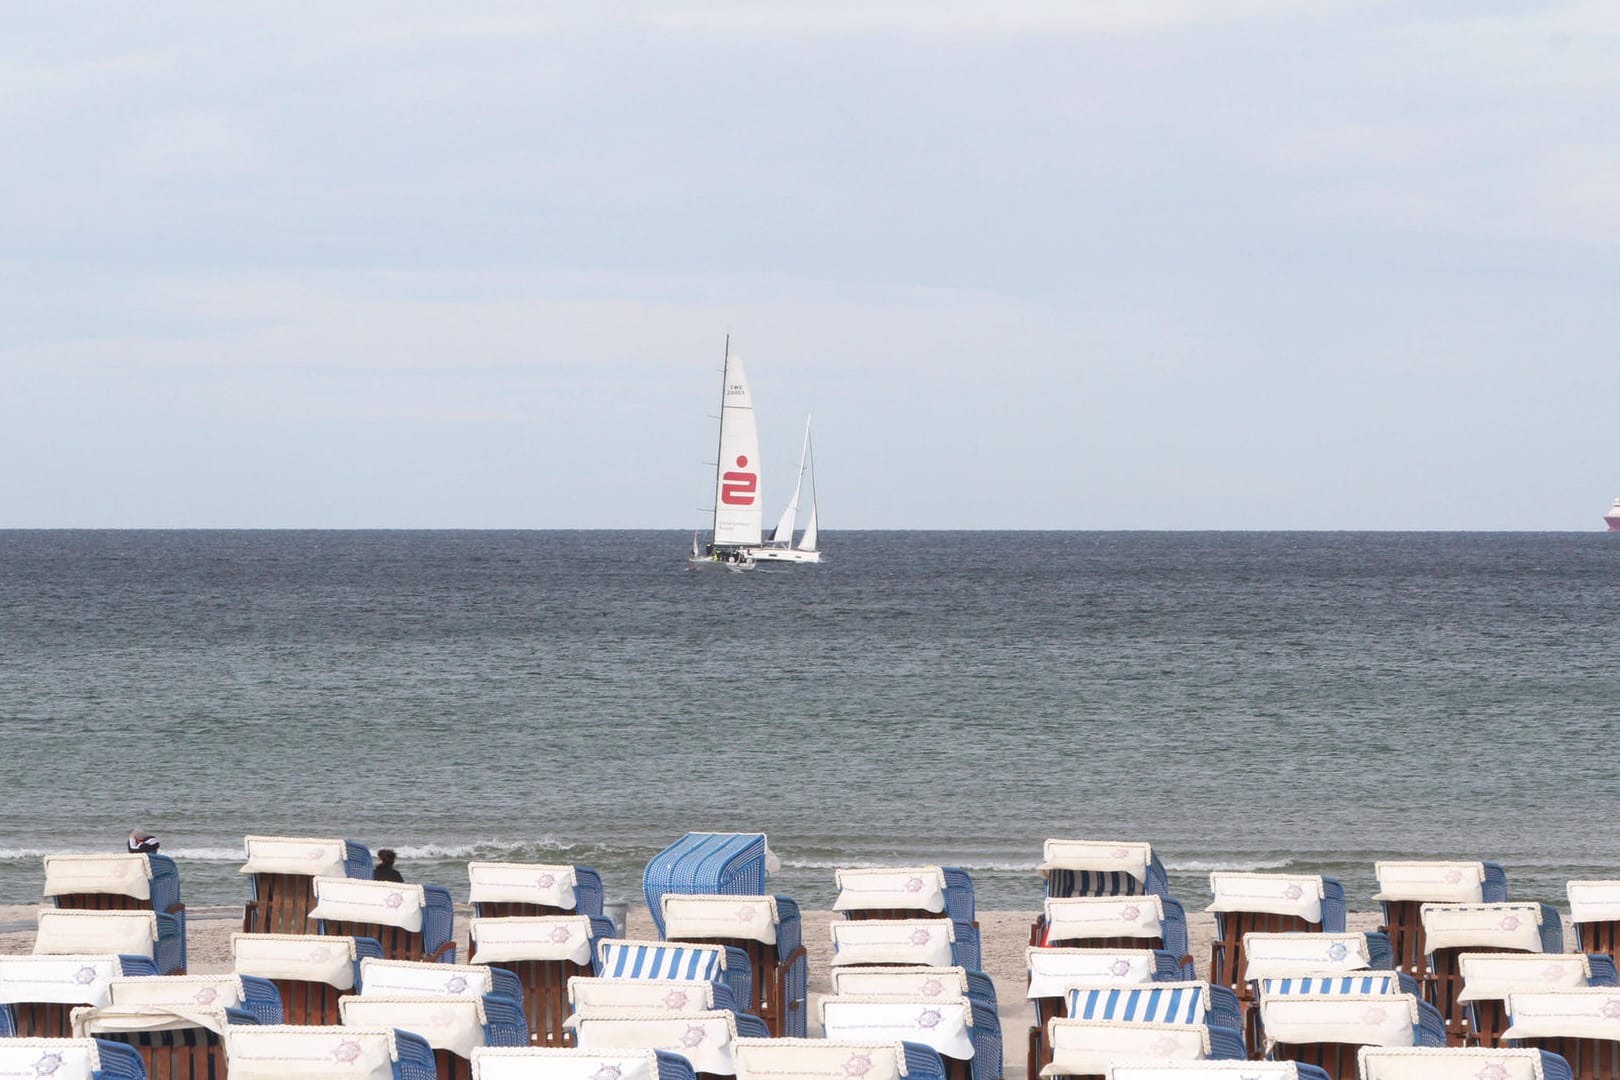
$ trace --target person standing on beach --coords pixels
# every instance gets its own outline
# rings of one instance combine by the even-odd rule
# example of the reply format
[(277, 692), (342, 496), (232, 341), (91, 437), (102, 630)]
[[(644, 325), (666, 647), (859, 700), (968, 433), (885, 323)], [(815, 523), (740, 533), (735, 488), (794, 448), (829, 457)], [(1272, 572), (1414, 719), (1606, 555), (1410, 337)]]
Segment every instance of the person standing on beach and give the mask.
[(395, 866), (396, 852), (391, 849), (379, 849), (377, 853), (378, 862), (373, 871), (373, 880), (403, 883), (403, 877)]

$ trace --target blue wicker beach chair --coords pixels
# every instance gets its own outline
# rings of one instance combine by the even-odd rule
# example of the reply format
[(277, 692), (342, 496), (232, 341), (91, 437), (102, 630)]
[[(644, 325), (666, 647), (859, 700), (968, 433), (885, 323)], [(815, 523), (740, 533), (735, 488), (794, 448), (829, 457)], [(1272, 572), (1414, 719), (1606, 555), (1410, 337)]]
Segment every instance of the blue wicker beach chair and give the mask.
[(832, 963), (835, 967), (865, 965), (892, 965), (942, 967), (959, 966), (976, 972), (981, 966), (976, 930), (942, 917), (933, 919), (833, 921), (830, 925), (835, 950)]
[(1043, 914), (1033, 925), (1030, 945), (1042, 947), (1139, 950), (1152, 949), (1170, 952), (1181, 964), (1183, 979), (1195, 976), (1194, 962), (1188, 951), (1188, 937), (1185, 910), (1178, 900), (1153, 894), (1131, 896), (1048, 898), (1043, 903)]
[(1464, 1009), (1471, 1042), (1489, 1048), (1502, 1045), (1502, 1035), (1508, 1025), (1506, 999), (1510, 994), (1596, 987), (1614, 987), (1618, 984), (1614, 961), (1605, 954), (1511, 952), (1507, 953), (1464, 952), (1455, 958), (1463, 986), (1457, 997)]
[(308, 918), (316, 903), (312, 880), (322, 876), (370, 880), (373, 866), (371, 853), (364, 845), (344, 839), (249, 836), (244, 838), (245, 862), (240, 871), (249, 877), (250, 897), (244, 909), (243, 932), (252, 933), (308, 934), (316, 931)]
[(1326, 1072), (1314, 1066), (1294, 1062), (1236, 1061), (1157, 1061), (1138, 1064), (1119, 1064), (1110, 1067), (1104, 1075), (1104, 1080), (1330, 1080)]
[(391, 1076), (393, 1080), (439, 1080), (433, 1050), (421, 1036), (402, 1030), (348, 1026), (230, 1026), (226, 1034), (226, 1050), (231, 1080), (293, 1080), (307, 1076), (318, 1076), (325, 1080), (370, 1080), (380, 1074)]
[(147, 1003), (138, 1005), (110, 1005), (76, 1008), (72, 1015), (74, 1038), (93, 1038), (130, 1047), (141, 1058), (147, 1075), (154, 1078), (203, 1078), (224, 1076), (227, 1068), (223, 1042), (229, 1024), (255, 1025), (255, 1018), (243, 1009), (198, 1006), (194, 1003), (169, 1005)]
[(1570, 1065), (1557, 1055), (1534, 1049), (1486, 1048), (1407, 1048), (1363, 1047), (1359, 1054), (1360, 1080), (1519, 1080), (1573, 1080)]
[(696, 979), (725, 983), (737, 1001), (753, 1001), (751, 967), (746, 953), (736, 947), (705, 943), (639, 941), (620, 939), (602, 939), (597, 942), (595, 975), (612, 978), (663, 978)]
[(340, 1021), (339, 998), (361, 987), (361, 961), (381, 956), (381, 945), (373, 939), (314, 935), (236, 934), (232, 936), (233, 970), (242, 977), (253, 977), (269, 981), (279, 995), (286, 1025), (331, 1026)]
[(180, 916), (146, 910), (85, 910), (42, 908), (37, 913), (37, 931), (33, 950), (36, 955), (93, 955), (108, 954), (144, 956), (152, 960), (160, 975), (184, 973), (186, 963)]
[(775, 1080), (785, 1076), (821, 1080), (849, 1080), (852, 1076), (864, 1080), (944, 1080), (946, 1074), (939, 1053), (918, 1043), (897, 1042), (852, 1042), (823, 1039), (754, 1039), (739, 1037), (732, 1050), (738, 1080)]
[(214, 1009), (246, 1012), (257, 1024), (280, 1024), (285, 1021), (280, 993), (272, 982), (254, 975), (228, 974), (114, 978), (108, 983), (106, 1004), (111, 1007), (139, 1008), (144, 1006)]
[(664, 938), (672, 942), (703, 942), (739, 948), (747, 956), (752, 977), (752, 1000), (744, 1003), (745, 1011), (763, 1018), (774, 1037), (803, 1037), (807, 1030), (808, 965), (798, 905), (786, 897), (746, 897), (666, 893), (662, 895)]
[(1107, 983), (1078, 984), (1069, 986), (1066, 995), (1066, 1015), (1071, 1018), (1173, 1023), (1201, 1023), (1212, 1028), (1226, 1029), (1218, 1038), (1229, 1045), (1228, 1032), (1237, 1035), (1240, 1056), (1246, 1056), (1241, 1028), (1242, 1014), (1235, 994), (1228, 989), (1199, 980), (1129, 986)]
[(346, 996), (339, 1001), (344, 1025), (368, 1028), (388, 1028), (410, 1031), (422, 1037), (433, 1050), (439, 1080), (469, 1080), (471, 1051), (480, 1046), (528, 1047), (528, 1031), (518, 1002), (502, 995), (434, 995), (386, 996), (367, 993), (362, 996)]
[(0, 956), (0, 1034), (12, 1037), (37, 1038), (68, 1038), (71, 1034), (71, 1011), (77, 1007), (107, 1004), (112, 981), (125, 976), (156, 977), (156, 964), (146, 956), (105, 954), (95, 955)]
[(701, 980), (617, 978), (589, 977), (573, 977), (567, 982), (570, 1016), (582, 1008), (602, 1010), (640, 1010), (663, 1009), (675, 1012), (724, 1010), (735, 1012), (747, 1012), (746, 1003), (737, 1002), (726, 984)]
[(890, 1041), (896, 1038), (930, 1047), (939, 1054), (948, 1080), (997, 1080), (1002, 1074), (999, 1036), (993, 1039), (978, 1036), (974, 1022), (984, 1013), (965, 997), (954, 1000), (904, 995), (838, 995), (827, 996), (819, 1002), (822, 1026), (828, 1039), (845, 1042)]
[(25, 1077), (48, 1077), (52, 1080), (147, 1080), (148, 1075), (138, 1054), (128, 1047), (116, 1043), (92, 1039), (17, 1037), (0, 1041), (0, 1076)]
[(44, 857), (45, 898), (59, 908), (81, 910), (149, 910), (174, 916), (178, 923), (181, 955), (186, 955), (186, 922), (178, 869), (173, 859), (159, 854), (58, 854)]
[(453, 934), (454, 910), (450, 893), (445, 887), (343, 878), (318, 877), (312, 882), (317, 902), (311, 913), (318, 934), (370, 938), (380, 942), (385, 959), (418, 960), (455, 964), (457, 954)]
[(986, 975), (959, 967), (931, 968), (878, 966), (834, 968), (832, 975), (833, 991), (835, 996), (903, 999), (921, 1003), (967, 1000), (972, 1006), (974, 1058), (982, 1062), (994, 1062), (999, 1070), (1004, 1060), (1003, 1036), (993, 985)]
[(726, 833), (689, 833), (650, 860), (644, 872), (644, 891), (647, 905), (660, 934), (664, 933), (661, 897), (666, 893), (725, 895), (764, 895), (768, 861), (765, 835), (761, 833), (742, 834)]
[(1046, 897), (1116, 896), (1149, 894), (1170, 897), (1166, 868), (1148, 843), (1049, 839), (1044, 844), (1043, 861), (1038, 869), (1044, 880)]
[(1070, 984), (1105, 982), (1126, 985), (1179, 981), (1184, 977), (1181, 960), (1165, 950), (1133, 949), (1090, 949), (1055, 947), (1031, 947), (1027, 950), (1028, 984), (1026, 994), (1034, 1009), (1033, 1023), (1028, 1032), (1027, 1076), (1035, 1077), (1050, 1060), (1050, 1051), (1045, 1040), (1047, 1021), (1066, 1015), (1066, 993)]
[(850, 919), (927, 917), (943, 915), (959, 923), (976, 924), (976, 906), (971, 876), (962, 868), (942, 866), (914, 866), (891, 868), (839, 868), (834, 871), (838, 891), (833, 910)]
[(606, 1077), (634, 1077), (649, 1080), (695, 1080), (693, 1069), (685, 1057), (664, 1050), (646, 1049), (607, 1052), (572, 1048), (535, 1047), (523, 1049), (501, 1048), (475, 1048), (471, 1058), (473, 1080), (595, 1080)]
[(1505, 1036), (1511, 1046), (1543, 1050), (1566, 1060), (1576, 1080), (1614, 1080), (1620, 1076), (1620, 999), (1613, 990), (1602, 988), (1585, 988), (1550, 992), (1511, 993), (1506, 1005), (1511, 1022)]
[(578, 1044), (581, 1049), (612, 1052), (650, 1048), (671, 1049), (687, 1058), (699, 1079), (735, 1076), (732, 1048), (739, 1037), (768, 1038), (763, 1022), (756, 1017), (722, 1010), (676, 1013), (665, 1010), (606, 1010), (584, 1009), (573, 1017)]
[(1259, 1005), (1266, 1058), (1273, 1060), (1294, 1060), (1318, 1066), (1336, 1080), (1355, 1080), (1358, 1072), (1357, 1056), (1362, 1046), (1407, 1048), (1415, 1046), (1444, 1047), (1445, 1041), (1444, 1022), (1437, 1010), (1409, 994), (1262, 994)]
[(487, 918), (519, 916), (578, 915), (599, 916), (603, 914), (603, 884), (597, 871), (588, 867), (567, 865), (473, 862), (467, 865), (470, 901), (474, 917)]
[(1043, 1077), (1100, 1080), (1112, 1066), (1130, 1062), (1154, 1063), (1184, 1061), (1229, 1060), (1234, 1044), (1229, 1040), (1221, 1042), (1214, 1039), (1216, 1029), (1200, 1024), (1055, 1018), (1048, 1022), (1046, 1040), (1052, 1048), (1052, 1061), (1040, 1072)]
[[(472, 964), (449, 965), (445, 964), (365, 958), (360, 963), (361, 979), (355, 991), (360, 996), (406, 997), (411, 996), (443, 996), (500, 997), (510, 1002), (522, 1012), (523, 986), (514, 973), (504, 968)], [(528, 1045), (526, 1038), (518, 1045)]]
[(566, 1022), (570, 1012), (568, 989), (569, 979), (594, 974), (597, 942), (613, 936), (613, 923), (601, 916), (578, 915), (488, 918), (475, 918), (470, 921), (471, 961), (510, 973), (517, 980), (522, 1008), (532, 1045), (562, 1047), (572, 1040)]
[(1570, 920), (1574, 925), (1582, 952), (1601, 953), (1620, 960), (1620, 881), (1572, 880), (1565, 885), (1570, 907)]
[(1427, 997), (1444, 1015), (1450, 1046), (1467, 1045), (1473, 1038), (1466, 1003), (1462, 1000), (1463, 980), (1458, 957), (1469, 952), (1503, 952), (1562, 953), (1563, 949), (1562, 920), (1557, 910), (1545, 904), (1508, 902), (1487, 904), (1427, 903), (1419, 907), (1428, 953)]
[(1433, 902), (1496, 903), (1508, 900), (1508, 884), (1505, 870), (1499, 863), (1485, 861), (1380, 861), (1374, 864), (1380, 891), (1372, 898), (1380, 902), (1385, 922), (1380, 929), (1389, 936), (1396, 959), (1395, 966), (1422, 981), (1428, 978), (1428, 952), (1421, 919), (1421, 905)]
[(1243, 952), (1243, 939), (1248, 934), (1303, 933), (1344, 933), (1346, 908), (1343, 886), (1336, 878), (1314, 875), (1264, 874), (1233, 872), (1215, 872), (1210, 875), (1213, 903), (1206, 909), (1214, 914), (1217, 930), (1211, 946), (1210, 980), (1230, 988), (1246, 1000), (1247, 988), (1244, 977), (1247, 967)]

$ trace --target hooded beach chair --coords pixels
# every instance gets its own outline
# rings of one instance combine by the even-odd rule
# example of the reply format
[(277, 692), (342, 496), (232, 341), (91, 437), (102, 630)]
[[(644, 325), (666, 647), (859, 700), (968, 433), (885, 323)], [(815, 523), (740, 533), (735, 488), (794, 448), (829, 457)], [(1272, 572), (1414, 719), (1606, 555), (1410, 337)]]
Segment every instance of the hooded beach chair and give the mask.
[(1031, 945), (1045, 947), (1142, 950), (1147, 949), (1167, 951), (1179, 960), (1183, 978), (1195, 977), (1194, 962), (1189, 953), (1185, 910), (1178, 900), (1153, 894), (1128, 896), (1049, 898), (1043, 901), (1043, 914), (1033, 925)]
[(932, 919), (832, 921), (829, 926), (835, 950), (831, 963), (835, 967), (863, 965), (890, 965), (940, 967), (960, 966), (972, 970), (979, 970), (979, 954), (976, 935), (965, 942), (960, 935), (964, 928), (946, 917)]
[(1201, 1024), (1192, 1024), (1053, 1018), (1047, 1025), (1046, 1041), (1052, 1048), (1052, 1059), (1041, 1069), (1040, 1077), (1074, 1080), (1100, 1080), (1110, 1068), (1121, 1064), (1211, 1060), (1215, 1054), (1210, 1028)]
[(532, 1047), (524, 1049), (483, 1047), (473, 1049), (471, 1061), (473, 1080), (626, 1080), (694, 1080), (693, 1068), (684, 1056), (660, 1050), (595, 1051), (575, 1048)]
[(178, 869), (172, 857), (155, 854), (115, 854), (57, 854), (44, 857), (44, 897), (59, 908), (82, 910), (150, 910), (174, 916), (178, 922), (183, 956), (186, 948), (185, 906), (182, 902)]
[(1572, 1080), (1571, 1068), (1562, 1058), (1544, 1051), (1526, 1048), (1404, 1048), (1364, 1047), (1359, 1053), (1360, 1080)]
[[(361, 979), (355, 991), (359, 996), (440, 996), (502, 997), (521, 1008), (523, 993), (521, 984), (515, 974), (503, 968), (473, 964), (446, 965), (436, 963), (363, 958), (360, 963)], [(528, 1045), (526, 1039), (518, 1045)]]
[(1118, 985), (1139, 985), (1144, 983), (1177, 981), (1183, 977), (1183, 968), (1178, 958), (1163, 950), (1135, 949), (1092, 949), (1032, 946), (1026, 950), (1028, 985), (1026, 995), (1034, 1008), (1033, 1022), (1028, 1033), (1027, 1075), (1034, 1077), (1050, 1060), (1050, 1052), (1045, 1040), (1047, 1020), (1066, 1015), (1067, 988), (1072, 984), (1106, 982)]
[(1274, 1060), (1292, 1060), (1319, 1066), (1334, 1080), (1357, 1080), (1357, 1055), (1363, 1045), (1404, 1048), (1416, 1046), (1444, 1047), (1445, 1038), (1444, 1024), (1437, 1010), (1410, 994), (1262, 994), (1259, 1005), (1266, 1058)]
[(349, 1026), (269, 1026), (231, 1025), (226, 1032), (226, 1051), (231, 1080), (437, 1080), (438, 1074), (433, 1051), (424, 1038), (410, 1032), (387, 1028), (365, 1028)]
[(1149, 1064), (1124, 1064), (1111, 1066), (1104, 1075), (1105, 1080), (1328, 1080), (1327, 1074), (1317, 1067), (1290, 1061), (1273, 1062), (1263, 1061), (1166, 1061)]
[(374, 939), (313, 935), (244, 934), (232, 934), (233, 969), (238, 975), (255, 977), (270, 981), (280, 996), (286, 1025), (330, 1026), (340, 1022), (339, 997), (355, 991), (361, 984), (361, 961), (368, 957), (381, 957), (381, 947)]
[(771, 860), (763, 833), (689, 833), (650, 859), (644, 873), (644, 892), (648, 908), (660, 934), (664, 933), (661, 897), (666, 893), (764, 896), (768, 864)]
[(959, 923), (976, 924), (976, 905), (971, 876), (962, 868), (932, 865), (894, 868), (835, 868), (835, 881), (839, 890), (832, 910), (850, 919), (914, 918), (944, 915)]
[(1571, 880), (1565, 885), (1570, 907), (1570, 920), (1574, 924), (1579, 940), (1579, 948), (1585, 953), (1603, 953), (1620, 960), (1620, 881), (1586, 880)]
[(1215, 871), (1210, 876), (1213, 901), (1205, 910), (1214, 913), (1216, 933), (1211, 945), (1210, 980), (1230, 988), (1245, 998), (1243, 937), (1252, 933), (1342, 933), (1345, 929), (1346, 908), (1343, 887), (1336, 878), (1314, 875), (1266, 874)]
[(1247, 1056), (1241, 1029), (1241, 1012), (1235, 994), (1227, 988), (1213, 985), (1203, 979), (1127, 986), (1107, 982), (1070, 984), (1065, 993), (1066, 1014), (1069, 1018), (1150, 1022), (1203, 1024), (1217, 1030), (1213, 1043), (1221, 1052), (1216, 1056)]
[(604, 894), (600, 875), (593, 868), (565, 865), (486, 862), (467, 863), (469, 882), (469, 899), (474, 917), (485, 918), (520, 916), (572, 915), (602, 916)]
[(1044, 845), (1042, 862), (1038, 869), (1044, 881), (1046, 897), (1086, 897), (1152, 894), (1168, 898), (1170, 892), (1166, 870), (1149, 843), (1134, 842), (1047, 839)]
[(1503, 1035), (1513, 1046), (1544, 1050), (1557, 1055), (1567, 1062), (1576, 1080), (1617, 1080), (1620, 1076), (1620, 993), (1608, 988), (1579, 989), (1509, 994), (1506, 1006), (1511, 1024)]
[(110, 1007), (134, 1007), (149, 1006), (233, 1010), (245, 1011), (257, 1024), (280, 1024), (285, 1022), (280, 992), (268, 979), (231, 973), (221, 974), (145, 977), (114, 977), (108, 985), (106, 1005)]
[(918, 1043), (898, 1042), (856, 1042), (826, 1039), (754, 1039), (739, 1036), (732, 1049), (738, 1080), (916, 1080), (945, 1080), (944, 1067), (937, 1052)]
[(1440, 861), (1379, 861), (1374, 864), (1380, 891), (1372, 898), (1381, 904), (1384, 920), (1381, 930), (1388, 935), (1395, 955), (1395, 967), (1421, 980), (1428, 978), (1428, 950), (1423, 931), (1421, 908), (1424, 903), (1496, 903), (1508, 900), (1507, 877), (1502, 865), (1494, 862)]
[(745, 1003), (738, 1003), (726, 984), (703, 980), (616, 978), (591, 977), (571, 977), (567, 983), (570, 1016), (581, 1009), (614, 1010), (663, 1010), (678, 1012), (725, 1010), (746, 1013)]
[(1463, 987), (1456, 997), (1466, 1011), (1468, 1030), (1473, 1041), (1484, 1047), (1497, 1047), (1508, 1024), (1506, 1001), (1510, 994), (1601, 987), (1615, 987), (1618, 982), (1614, 962), (1607, 954), (1553, 953), (1488, 953), (1466, 952), (1455, 957)]
[(19, 1037), (0, 1039), (0, 1077), (45, 1078), (52, 1080), (147, 1080), (147, 1074), (138, 1054), (127, 1046), (93, 1039)]
[(456, 947), (453, 937), (454, 907), (449, 891), (441, 886), (317, 876), (312, 882), (317, 903), (310, 913), (318, 934), (370, 938), (380, 942), (384, 958), (450, 963), (456, 962)]
[(967, 1000), (972, 1007), (975, 1059), (997, 1063), (998, 1070), (1004, 1062), (1003, 1038), (993, 983), (985, 974), (960, 967), (929, 968), (925, 967), (853, 966), (832, 969), (833, 994), (842, 997), (870, 997), (903, 998), (922, 1003)]
[(469, 1080), (471, 1051), (480, 1046), (528, 1047), (528, 1032), (517, 1002), (504, 996), (463, 994), (391, 996), (368, 994), (340, 998), (340, 1013), (345, 1027), (386, 1028), (409, 1031), (423, 1038), (433, 1050), (438, 1080)]
[(249, 877), (250, 897), (244, 909), (243, 932), (250, 933), (306, 934), (316, 932), (308, 917), (316, 902), (312, 881), (317, 877), (344, 877), (369, 880), (372, 872), (372, 853), (363, 845), (343, 839), (248, 836), (243, 839), (246, 860), (239, 872)]
[(567, 987), (569, 979), (594, 973), (596, 941), (612, 936), (612, 922), (600, 916), (572, 915), (490, 918), (475, 918), (470, 921), (471, 963), (505, 970), (515, 977), (520, 989), (520, 1001), (532, 1044), (557, 1047), (567, 1045), (570, 1033), (564, 1024), (570, 1012)]
[(993, 1046), (975, 1035), (975, 1005), (967, 999), (944, 1000), (902, 995), (831, 995), (820, 999), (820, 1018), (826, 1038), (846, 1042), (880, 1041), (916, 1043), (930, 1048), (939, 1054), (947, 1080), (997, 1080), (1003, 1074), (998, 1039)]
[(92, 955), (0, 956), (0, 1034), (12, 1037), (41, 1038), (67, 1038), (71, 1036), (71, 1012), (75, 1008), (109, 1003), (111, 982), (125, 976), (156, 977), (156, 966), (147, 956)]
[(85, 955), (114, 954), (122, 956), (143, 956), (152, 960), (159, 975), (184, 973), (186, 961), (179, 917), (171, 914), (142, 910), (82, 910), (43, 908), (37, 912), (37, 930), (33, 951), (37, 955)]
[[(1405, 992), (1421, 996), (1423, 987), (1413, 977), (1402, 972), (1400, 980), (1393, 979), (1393, 954), (1388, 938), (1380, 932), (1350, 933), (1253, 933), (1243, 936), (1244, 969), (1241, 975), (1244, 990), (1239, 999), (1245, 1010), (1244, 1034), (1250, 1046), (1259, 1046), (1258, 1018), (1253, 1006), (1261, 982), (1277, 985), (1283, 980), (1303, 980), (1300, 985), (1308, 987), (1362, 973), (1381, 972), (1392, 977), (1383, 981), (1387, 989), (1378, 992)], [(1345, 993), (1353, 983), (1345, 982)]]
[(1464, 981), (1458, 965), (1458, 956), (1470, 952), (1562, 953), (1563, 946), (1562, 921), (1557, 911), (1546, 904), (1517, 902), (1489, 904), (1426, 903), (1419, 908), (1429, 952), (1428, 996), (1444, 1017), (1450, 1045), (1463, 1046), (1471, 1037), (1468, 1009), (1460, 998)]
[(731, 1077), (737, 1074), (731, 1049), (740, 1035), (767, 1039), (768, 1033), (759, 1018), (723, 1010), (674, 1013), (664, 1010), (606, 1010), (586, 1009), (573, 1016), (579, 1048), (597, 1051), (660, 1050), (679, 1054), (686, 1058), (699, 1078)]
[(806, 1034), (807, 1018), (808, 961), (802, 942), (801, 920), (797, 904), (784, 897), (747, 897), (665, 893), (662, 897), (664, 936), (667, 941), (704, 942), (735, 947), (747, 955), (752, 976), (752, 1000), (743, 1002), (743, 1010), (763, 1018), (774, 1037), (801, 1037)]
[(90, 1038), (127, 1045), (139, 1055), (148, 1077), (210, 1080), (228, 1075), (223, 1040), (230, 1024), (255, 1025), (254, 1016), (241, 1009), (192, 1004), (113, 1004), (75, 1009), (72, 1015), (74, 1038)]

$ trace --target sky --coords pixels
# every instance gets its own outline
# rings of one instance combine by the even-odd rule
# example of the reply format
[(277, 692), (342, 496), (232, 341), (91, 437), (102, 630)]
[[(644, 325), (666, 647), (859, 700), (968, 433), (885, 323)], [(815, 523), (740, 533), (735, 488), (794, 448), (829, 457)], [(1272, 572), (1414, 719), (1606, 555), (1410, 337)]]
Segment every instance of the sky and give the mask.
[(1620, 7), (1604, 0), (1006, 0), (457, 2), (8, 4), (0, 37), (0, 456), (0, 527), (693, 528), (709, 506), (724, 342), (747, 362), (761, 433), (767, 519), (787, 500), (806, 414), (813, 414), (821, 529), (842, 529), (1367, 529), (1594, 530), (1620, 489)]

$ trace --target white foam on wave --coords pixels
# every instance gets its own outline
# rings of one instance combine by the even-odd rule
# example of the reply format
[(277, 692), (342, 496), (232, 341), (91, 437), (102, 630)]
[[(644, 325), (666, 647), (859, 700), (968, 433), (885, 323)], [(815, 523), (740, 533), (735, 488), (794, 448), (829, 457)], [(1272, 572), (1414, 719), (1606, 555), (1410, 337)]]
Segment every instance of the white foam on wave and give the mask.
[(1253, 872), (1284, 869), (1294, 864), (1292, 859), (1286, 858), (1269, 859), (1252, 857), (1221, 860), (1191, 860), (1166, 862), (1167, 872), (1203, 872), (1220, 871)]

